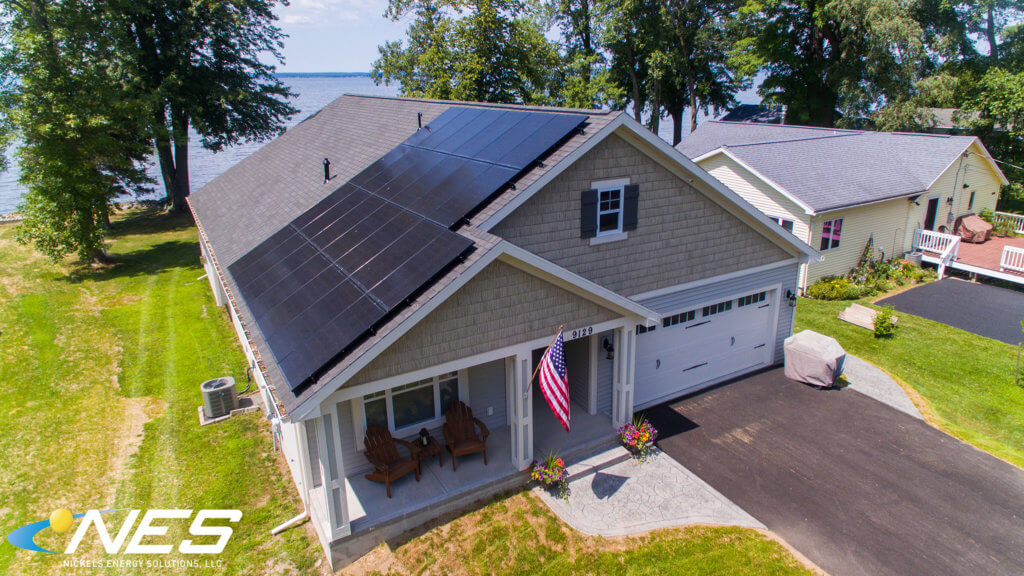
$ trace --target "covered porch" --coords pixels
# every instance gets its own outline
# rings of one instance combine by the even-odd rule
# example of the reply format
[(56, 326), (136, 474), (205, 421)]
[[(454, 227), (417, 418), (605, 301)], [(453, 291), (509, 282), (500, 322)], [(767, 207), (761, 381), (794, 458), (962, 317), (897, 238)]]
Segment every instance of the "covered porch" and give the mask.
[(963, 242), (959, 236), (926, 230), (918, 229), (914, 233), (913, 250), (922, 254), (922, 261), (936, 265), (941, 279), (949, 269), (959, 270), (972, 275), (979, 275), (1024, 285), (1024, 237), (992, 237), (984, 243), (978, 244)]
[[(308, 451), (309, 510), (312, 518), (330, 538), (324, 546), (334, 549), (340, 541), (349, 542), (368, 534), (379, 534), (450, 512), (526, 481), (528, 464), (554, 450), (570, 461), (612, 441), (616, 427), (632, 418), (632, 367), (635, 350), (635, 318), (622, 318), (566, 332), (566, 361), (570, 376), (570, 396), (573, 402), (570, 433), (564, 431), (530, 380), (539, 355), (549, 342), (547, 338), (340, 390), (322, 404), (319, 417), (304, 422), (303, 430)], [(391, 482), (392, 498), (387, 497), (385, 485), (365, 478), (373, 468), (366, 457), (362, 443), (368, 420), (386, 424), (395, 438), (417, 442), (422, 427), (441, 445), (442, 455), (423, 456), (419, 481), (410, 473)], [(443, 437), (444, 414), (450, 400), (465, 402), (490, 431), (486, 441), (487, 465), (481, 453), (459, 456), (455, 471)], [(399, 444), (399, 455), (408, 456), (408, 450)], [(614, 356), (601, 347), (606, 340)], [(412, 422), (409, 414), (422, 414)]]

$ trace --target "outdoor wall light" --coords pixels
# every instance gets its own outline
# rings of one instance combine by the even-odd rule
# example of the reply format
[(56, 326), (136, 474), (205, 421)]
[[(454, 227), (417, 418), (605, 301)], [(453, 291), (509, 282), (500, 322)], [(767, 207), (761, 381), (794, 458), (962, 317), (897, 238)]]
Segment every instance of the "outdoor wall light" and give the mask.
[(797, 298), (795, 293), (791, 290), (787, 290), (786, 297), (788, 301), (790, 307), (795, 307), (797, 303)]
[(606, 337), (603, 340), (602, 345), (603, 349), (607, 352), (606, 358), (610, 360), (613, 359), (614, 347), (612, 342), (610, 338)]
[(968, 184), (965, 182), (962, 186), (962, 188), (966, 189), (969, 188), (969, 184)]
[(955, 199), (951, 196), (952, 197), (947, 197), (946, 201), (947, 205), (952, 205), (954, 200)]

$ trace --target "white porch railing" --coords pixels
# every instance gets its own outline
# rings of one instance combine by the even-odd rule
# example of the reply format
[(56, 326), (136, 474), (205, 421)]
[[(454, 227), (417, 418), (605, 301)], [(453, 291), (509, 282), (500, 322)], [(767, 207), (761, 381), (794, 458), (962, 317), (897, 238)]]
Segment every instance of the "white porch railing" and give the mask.
[(913, 247), (915, 251), (934, 253), (938, 256), (938, 278), (943, 278), (946, 267), (958, 257), (960, 238), (961, 237), (922, 229), (917, 229), (914, 234)]
[(953, 235), (921, 229), (917, 229), (914, 233), (913, 242), (913, 247), (914, 251), (929, 252), (936, 254), (942, 254), (947, 248), (951, 244), (959, 241), (959, 237)]
[(1024, 273), (1024, 249), (1009, 246), (1005, 246), (1003, 250), (1000, 262), (1000, 267), (1002, 271), (1011, 271)]
[(1024, 215), (1001, 212), (994, 212), (997, 219), (1011, 222), (1016, 233), (1020, 234), (1024, 234)]

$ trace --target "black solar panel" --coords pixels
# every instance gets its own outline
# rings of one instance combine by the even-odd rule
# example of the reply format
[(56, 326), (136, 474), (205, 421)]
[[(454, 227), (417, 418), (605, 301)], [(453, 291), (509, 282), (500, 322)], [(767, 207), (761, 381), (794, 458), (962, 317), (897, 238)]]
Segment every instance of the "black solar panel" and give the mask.
[(412, 297), (466, 254), (473, 242), (449, 230), (587, 120), (585, 116), (454, 106), (234, 263), (228, 266), (289, 386), (295, 390), (362, 339)]

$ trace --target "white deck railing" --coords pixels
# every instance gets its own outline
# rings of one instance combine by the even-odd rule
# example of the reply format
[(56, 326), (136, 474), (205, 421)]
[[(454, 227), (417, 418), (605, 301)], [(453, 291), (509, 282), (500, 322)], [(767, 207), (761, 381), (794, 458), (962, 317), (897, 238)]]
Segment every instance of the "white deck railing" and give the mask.
[(1024, 273), (1024, 249), (1008, 246), (1004, 247), (1001, 257), (1000, 265), (1001, 271), (1011, 271)]
[(958, 242), (959, 238), (958, 236), (921, 229), (917, 229), (914, 233), (913, 242), (913, 247), (914, 251), (931, 252), (937, 254), (943, 253), (951, 243)]
[(1024, 215), (1001, 212), (995, 212), (996, 219), (1010, 221), (1014, 227), (1014, 231), (1019, 234), (1024, 234)]
[(913, 250), (921, 252), (929, 252), (937, 255), (939, 260), (938, 265), (938, 275), (940, 279), (944, 277), (944, 273), (947, 266), (957, 259), (961, 237), (922, 229), (917, 229), (914, 234), (913, 243)]

